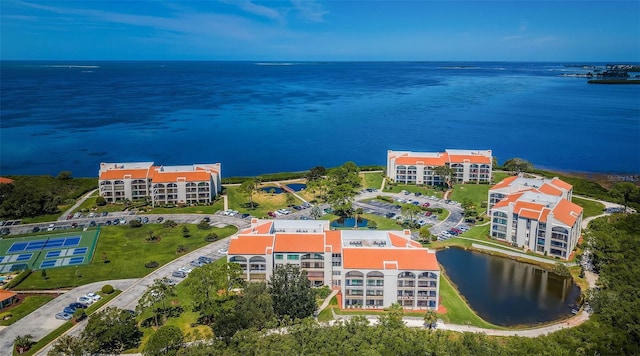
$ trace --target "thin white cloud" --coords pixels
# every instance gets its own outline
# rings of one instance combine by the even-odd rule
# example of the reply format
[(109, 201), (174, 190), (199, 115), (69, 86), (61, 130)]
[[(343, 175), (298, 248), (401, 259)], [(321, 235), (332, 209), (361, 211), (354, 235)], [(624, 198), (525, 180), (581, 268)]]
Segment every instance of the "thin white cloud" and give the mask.
[(312, 0), (290, 0), (295, 9), (298, 11), (299, 15), (302, 19), (310, 22), (321, 23), (325, 22), (324, 16), (329, 13), (322, 5)]
[(259, 16), (274, 20), (281, 18), (281, 14), (277, 11), (271, 8), (261, 5), (256, 4), (251, 1), (247, 0), (242, 1), (234, 0), (221, 0), (222, 3), (229, 4), (235, 6), (245, 12), (248, 13)]

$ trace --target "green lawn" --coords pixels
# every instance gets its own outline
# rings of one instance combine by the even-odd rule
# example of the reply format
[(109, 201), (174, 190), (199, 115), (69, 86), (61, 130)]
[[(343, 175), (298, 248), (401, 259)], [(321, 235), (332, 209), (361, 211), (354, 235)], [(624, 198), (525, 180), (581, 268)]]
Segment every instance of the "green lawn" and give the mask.
[(377, 230), (402, 230), (402, 226), (397, 224), (395, 219), (390, 219), (373, 214), (364, 213), (366, 214), (362, 214), (362, 217), (368, 220), (377, 222)]
[(383, 177), (383, 173), (381, 172), (362, 172), (361, 174), (363, 187), (366, 188), (371, 188), (380, 189), (382, 185)]
[(449, 199), (457, 201), (462, 203), (465, 198), (469, 198), (473, 202), (476, 211), (480, 214), (486, 211), (486, 208), (481, 207), (482, 202), (487, 202), (488, 192), (491, 185), (485, 184), (458, 184), (454, 185), (454, 189)]
[(43, 215), (35, 217), (25, 218), (21, 220), (21, 224), (41, 223), (44, 222), (56, 221), (59, 218), (63, 211), (64, 211), (70, 207), (70, 205), (64, 205), (66, 206), (61, 206), (59, 207), (60, 211), (59, 213), (53, 214)]
[(479, 317), (469, 306), (445, 276), (441, 274), (440, 283), (440, 295), (442, 299), (442, 303), (447, 310), (445, 314), (438, 314), (439, 318), (443, 319), (445, 323), (468, 325), (491, 329), (504, 329), (504, 328), (488, 323)]
[[(249, 203), (249, 196), (241, 194), (238, 187), (235, 186), (231, 187), (227, 187), (227, 194), (229, 201), (229, 208), (239, 211), (241, 213), (247, 213), (259, 218), (266, 218), (269, 211), (273, 211), (287, 207), (286, 198), (286, 194), (273, 194), (266, 192), (260, 190), (258, 193), (254, 193), (252, 198), (255, 206), (252, 210), (248, 205)], [(296, 205), (303, 203), (294, 196)]]
[[(43, 305), (54, 299), (54, 295), (37, 295), (33, 296), (29, 296), (25, 297), (23, 301), (17, 306), (4, 311), (3, 313), (0, 313), (0, 325), (5, 326), (11, 325), (25, 316), (29, 314)], [(6, 320), (3, 319), (9, 314), (12, 316)]]
[(145, 213), (152, 214), (214, 214), (215, 212), (223, 210), (223, 200), (218, 198), (213, 204), (209, 205), (186, 206), (184, 207), (161, 207), (151, 208), (145, 211)]
[(492, 173), (492, 179), (493, 183), (492, 185), (496, 184), (506, 178), (512, 175), (508, 172), (501, 171), (497, 172), (495, 171), (493, 172)]
[[(132, 278), (138, 278), (148, 274), (153, 270), (145, 267), (145, 262), (156, 261), (161, 266), (179, 256), (176, 251), (179, 245), (183, 245), (191, 251), (208, 244), (203, 238), (210, 232), (216, 232), (220, 238), (230, 236), (238, 230), (233, 226), (228, 226), (224, 228), (213, 228), (209, 230), (200, 230), (194, 225), (187, 225), (192, 235), (188, 238), (184, 238), (182, 232), (182, 225), (172, 229), (164, 227), (158, 224), (148, 224), (138, 228), (131, 228), (124, 226), (103, 227), (96, 248), (93, 259), (90, 264), (84, 266), (53, 268), (47, 270), (47, 279), (43, 279), (40, 273), (34, 273), (19, 285), (18, 289), (54, 289), (64, 287), (71, 287), (104, 280)], [(159, 242), (151, 243), (145, 241), (150, 231), (161, 238)], [(106, 262), (102, 260), (106, 256)]]
[(584, 209), (583, 212), (583, 218), (585, 218), (602, 214), (605, 207), (602, 203), (576, 197), (572, 197), (572, 202), (580, 206)]

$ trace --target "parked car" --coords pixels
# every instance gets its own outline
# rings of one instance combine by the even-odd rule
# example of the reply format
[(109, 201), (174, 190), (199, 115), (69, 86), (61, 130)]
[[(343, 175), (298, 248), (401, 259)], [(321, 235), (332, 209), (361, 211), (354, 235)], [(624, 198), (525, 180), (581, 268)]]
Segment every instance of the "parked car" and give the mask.
[(275, 213), (271, 211), (270, 211), (266, 214), (271, 217), (276, 217)]
[(190, 262), (190, 265), (194, 267), (200, 267), (204, 264), (203, 263), (197, 260), (194, 260)]
[(86, 297), (93, 299), (95, 301), (97, 301), (101, 299), (101, 296), (95, 293), (88, 293), (87, 292)]
[(143, 217), (142, 219), (142, 223), (147, 224), (149, 222), (149, 218), (147, 217)]
[(205, 256), (200, 256), (199, 258), (198, 256), (198, 261), (205, 264), (212, 263), (213, 261), (214, 260), (210, 258)]
[(71, 319), (72, 318), (72, 314), (61, 312), (62, 313), (57, 313), (55, 316), (56, 319), (63, 320), (67, 320), (67, 321)]
[(185, 278), (187, 275), (187, 273), (183, 271), (178, 270), (171, 273), (173, 277), (181, 278)]
[(93, 299), (86, 296), (81, 296), (83, 297), (79, 297), (77, 300), (78, 303), (82, 303), (86, 305), (89, 305), (93, 303), (94, 301)]
[(175, 286), (177, 283), (177, 281), (173, 279), (167, 278), (166, 277), (162, 279), (162, 282), (170, 286)]
[(421, 205), (424, 207), (429, 207), (430, 205), (431, 204), (427, 202)]
[(203, 221), (208, 223), (209, 222), (212, 220), (208, 217), (204, 217), (206, 218), (203, 218)]
[(101, 215), (103, 217), (108, 216), (109, 213), (107, 212), (102, 212)]
[(66, 306), (63, 310), (63, 313), (73, 314), (76, 310), (75, 308), (67, 307)]
[(36, 228), (35, 226), (32, 230), (33, 233), (36, 233), (40, 231), (40, 228), (36, 226)]
[(245, 213), (241, 215), (241, 219), (242, 217), (243, 219), (248, 217), (251, 215), (247, 213)]
[(86, 309), (87, 307), (87, 305), (81, 303), (76, 302), (69, 304), (70, 309), (71, 308), (78, 309)]
[(53, 231), (55, 228), (55, 223), (54, 225), (53, 223), (49, 225), (47, 229), (47, 231)]
[(226, 249), (219, 249), (217, 252), (221, 254), (225, 254), (225, 256), (228, 252), (228, 250)]
[(158, 217), (156, 221), (158, 222), (156, 223), (162, 223), (164, 219), (162, 218), (164, 217)]
[(109, 226), (110, 224), (111, 226), (112, 222), (111, 220), (107, 220), (105, 223), (105, 225)]

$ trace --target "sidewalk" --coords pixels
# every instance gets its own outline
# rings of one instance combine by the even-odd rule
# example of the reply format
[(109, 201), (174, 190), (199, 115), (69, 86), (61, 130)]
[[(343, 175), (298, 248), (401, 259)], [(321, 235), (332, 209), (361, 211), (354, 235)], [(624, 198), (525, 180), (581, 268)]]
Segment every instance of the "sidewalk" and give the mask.
[(66, 220), (66, 217), (70, 214), (76, 209), (87, 199), (97, 191), (99, 189), (94, 189), (86, 194), (81, 198), (77, 200), (75, 204), (64, 212), (61, 215), (57, 220), (58, 221), (62, 221)]

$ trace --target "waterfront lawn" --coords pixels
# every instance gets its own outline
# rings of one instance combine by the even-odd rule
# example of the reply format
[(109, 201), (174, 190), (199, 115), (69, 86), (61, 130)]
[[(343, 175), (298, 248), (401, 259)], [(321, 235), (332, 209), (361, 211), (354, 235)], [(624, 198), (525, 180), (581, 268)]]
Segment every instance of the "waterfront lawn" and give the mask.
[[(6, 310), (0, 314), (0, 326), (6, 326), (11, 325), (53, 299), (54, 299), (55, 295), (35, 295), (33, 296), (26, 296), (22, 302), (18, 305), (12, 308)], [(11, 317), (7, 319), (4, 318), (9, 315), (11, 315)]]
[(62, 205), (64, 206), (59, 206), (58, 208), (61, 212), (55, 214), (39, 215), (41, 216), (31, 217), (21, 219), (21, 224), (26, 224), (39, 223), (55, 221), (60, 217), (62, 211), (66, 211), (66, 209), (70, 208), (70, 205)]
[(223, 204), (224, 204), (222, 199), (217, 199), (213, 204), (209, 205), (202, 205), (179, 207), (158, 207), (147, 210), (145, 213), (152, 214), (213, 214), (218, 211), (223, 210)]
[(381, 189), (382, 183), (384, 178), (383, 177), (383, 173), (381, 172), (361, 172), (360, 175), (362, 179), (362, 184), (364, 188), (368, 188)]
[(492, 185), (496, 184), (508, 177), (512, 175), (511, 173), (503, 171), (493, 171), (492, 174)]
[(492, 185), (484, 184), (456, 184), (452, 193), (449, 198), (450, 199), (462, 203), (465, 198), (469, 199), (474, 203), (475, 209), (478, 214), (482, 214), (486, 211), (486, 207), (482, 208), (482, 203), (487, 201), (488, 193), (489, 189)]
[(584, 209), (583, 212), (583, 218), (585, 218), (598, 215), (603, 214), (605, 207), (602, 203), (577, 197), (573, 197), (572, 202), (580, 206)]
[[(221, 239), (234, 234), (238, 229), (232, 225), (222, 228), (213, 228), (209, 230), (200, 230), (194, 225), (187, 225), (192, 236), (184, 239), (181, 225), (174, 228), (166, 228), (159, 224), (146, 224), (139, 228), (131, 228), (127, 226), (103, 226), (98, 241), (91, 264), (74, 267), (66, 267), (47, 269), (47, 279), (42, 278), (40, 273), (33, 273), (17, 287), (24, 290), (52, 289), (77, 286), (99, 281), (115, 279), (138, 278), (146, 275), (155, 269), (145, 268), (145, 262), (156, 261), (161, 266), (173, 260), (179, 256), (176, 251), (179, 245), (184, 245), (190, 252), (207, 244), (204, 238), (208, 233), (215, 232)], [(145, 241), (151, 232), (161, 240), (152, 244)]]
[(446, 323), (475, 326), (490, 329), (505, 329), (505, 328), (488, 323), (482, 319), (472, 310), (453, 285), (444, 274), (441, 274), (440, 283), (440, 296), (443, 304), (447, 310), (445, 314), (438, 314), (439, 317)]
[[(241, 213), (247, 213), (259, 218), (268, 218), (268, 212), (288, 207), (286, 201), (287, 194), (283, 193), (279, 194), (273, 194), (260, 190), (256, 193), (253, 194), (253, 201), (256, 205), (253, 209), (249, 207), (249, 196), (243, 194), (239, 191), (239, 187), (227, 187), (227, 194), (229, 201), (229, 208), (240, 212)], [(302, 202), (294, 196), (295, 202), (294, 204), (298, 205)]]

